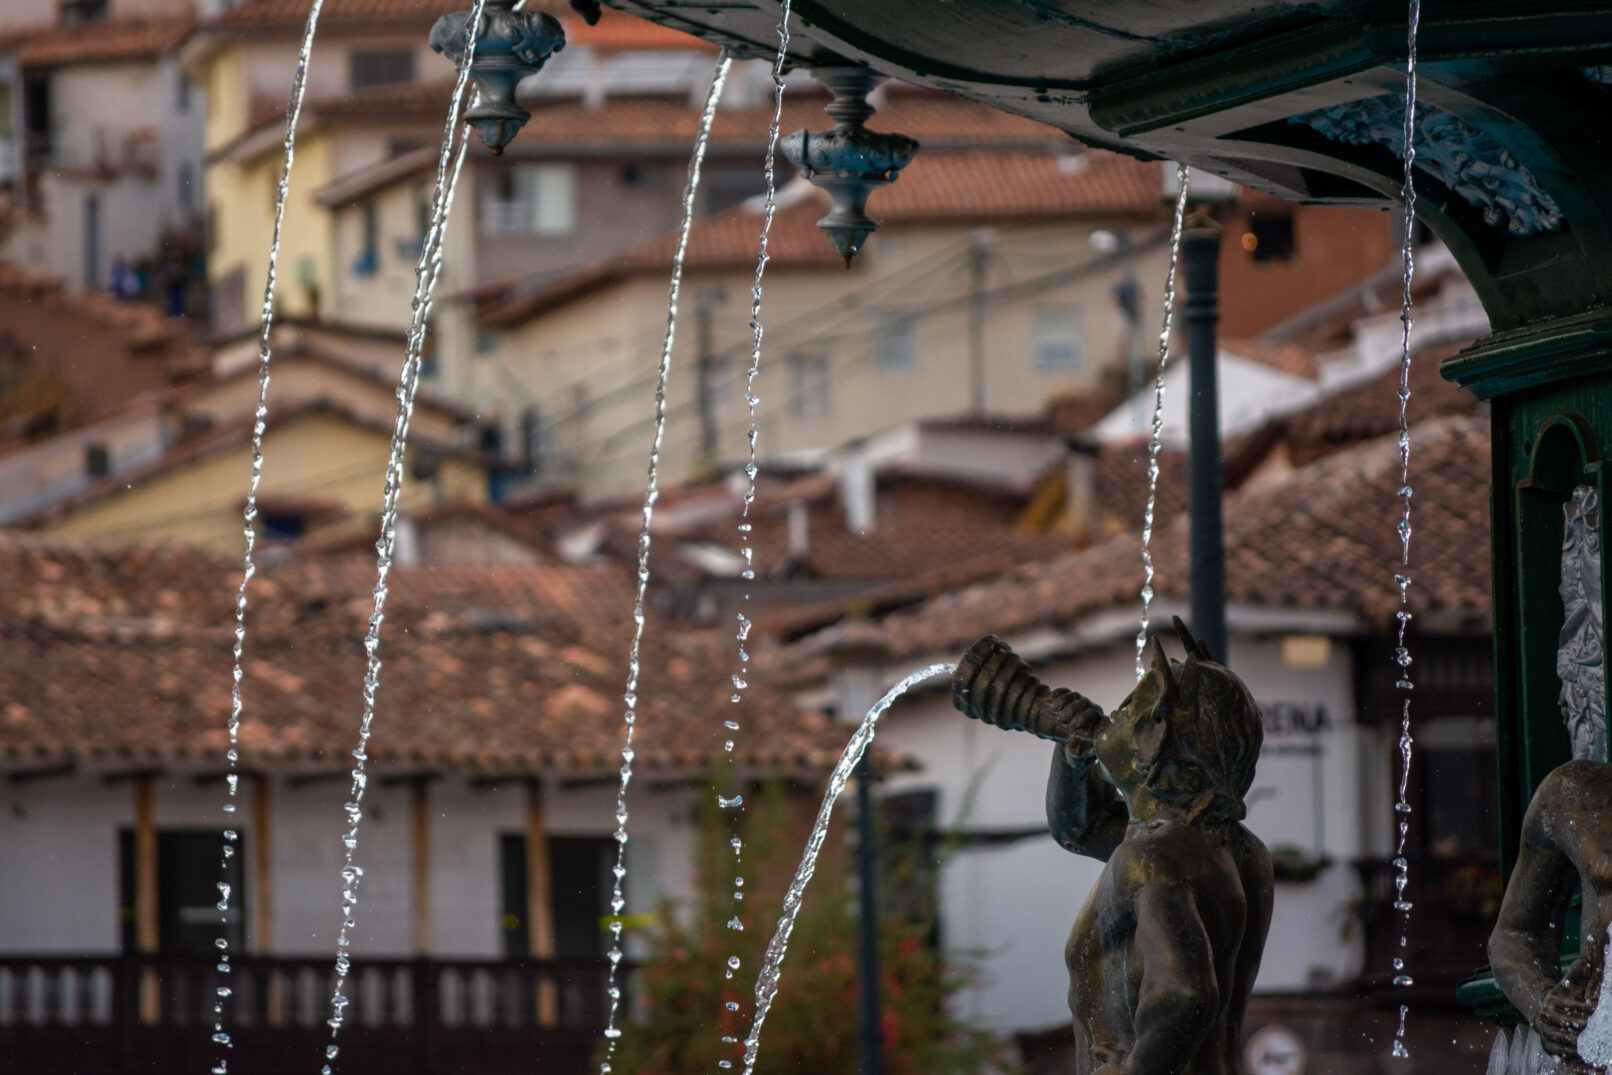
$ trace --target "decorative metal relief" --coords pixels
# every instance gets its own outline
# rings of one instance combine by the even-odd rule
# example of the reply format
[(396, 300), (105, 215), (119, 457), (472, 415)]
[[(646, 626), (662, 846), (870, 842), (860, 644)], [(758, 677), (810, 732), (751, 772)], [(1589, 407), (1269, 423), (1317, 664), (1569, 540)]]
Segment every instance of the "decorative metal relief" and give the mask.
[[(520, 81), (539, 70), (550, 56), (564, 48), (564, 31), (558, 20), (544, 12), (512, 10), (515, 0), (486, 0), (469, 73), (477, 89), (476, 101), (464, 116), (493, 153), (498, 155), (530, 117), (530, 113), (515, 103), (515, 90)], [(459, 65), (463, 63), (471, 10), (442, 15), (432, 27), (428, 40), (432, 48)]]
[[(1418, 103), (1415, 114), (1415, 164), (1471, 204), (1481, 209), (1484, 221), (1520, 236), (1561, 229), (1562, 217), (1559, 207), (1527, 168), (1517, 161), (1494, 137), (1447, 112)], [(1403, 156), (1404, 101), (1398, 95), (1385, 95), (1289, 117), (1289, 123), (1309, 126), (1330, 139), (1352, 145), (1382, 144)]]
[(1567, 726), (1574, 760), (1608, 761), (1604, 621), (1603, 616), (1600, 517), (1597, 491), (1590, 486), (1578, 486), (1565, 506), (1561, 574), (1561, 595), (1565, 620), (1559, 639), (1557, 671), (1561, 686), (1559, 701)]
[(871, 131), (863, 125), (875, 110), (866, 97), (884, 77), (865, 68), (853, 66), (826, 66), (813, 69), (812, 76), (828, 88), (833, 98), (824, 110), (837, 122), (834, 129), (824, 132), (797, 131), (782, 138), (783, 152), (811, 183), (829, 192), (832, 212), (817, 223), (847, 266), (878, 224), (864, 210), (871, 191), (895, 180), (898, 172), (908, 164), (920, 146), (914, 139), (898, 134)]

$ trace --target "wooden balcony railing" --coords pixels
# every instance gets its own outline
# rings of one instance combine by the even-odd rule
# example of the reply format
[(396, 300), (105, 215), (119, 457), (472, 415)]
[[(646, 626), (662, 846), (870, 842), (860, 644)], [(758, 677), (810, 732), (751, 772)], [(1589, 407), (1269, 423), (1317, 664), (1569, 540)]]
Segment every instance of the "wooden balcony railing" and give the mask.
[[(212, 960), (44, 955), (0, 957), (0, 1075), (207, 1070), (218, 1048), (210, 1039), (218, 988), (230, 988), (227, 1004), (231, 1075), (255, 1075), (316, 1068), (330, 1039), (329, 1019), (334, 973), (331, 959), (237, 958), (227, 975)], [(338, 1042), (344, 1070), (423, 1075), (440, 1071), (495, 1073), (539, 1069), (562, 1074), (584, 1072), (604, 1021), (606, 964), (604, 960), (356, 960), (344, 990), (350, 1001)]]

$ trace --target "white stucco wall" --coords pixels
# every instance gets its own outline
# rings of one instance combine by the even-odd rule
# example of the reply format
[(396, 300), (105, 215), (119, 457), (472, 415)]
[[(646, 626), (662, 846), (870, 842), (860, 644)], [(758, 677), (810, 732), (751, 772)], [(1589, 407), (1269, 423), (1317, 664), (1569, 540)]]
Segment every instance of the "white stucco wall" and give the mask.
[[(127, 779), (108, 783), (99, 772), (0, 784), (0, 953), (111, 953), (119, 949), (118, 831), (135, 823), (134, 789)], [(494, 958), (501, 955), (499, 842), (502, 835), (524, 833), (527, 792), (519, 782), (489, 787), (450, 777), (429, 785), (431, 954), (447, 957)], [(340, 879), (347, 780), (331, 779), (294, 786), (276, 779), (271, 786), (270, 897), (274, 955), (331, 956), (341, 916)], [(407, 784), (387, 784), (382, 769), (370, 781), (357, 859), (364, 870), (353, 938), (356, 957), (407, 957), (411, 947), (411, 790)], [(687, 787), (634, 787), (632, 838), (629, 844), (628, 914), (653, 912), (662, 897), (677, 899), (691, 895), (694, 879), (693, 792)], [(217, 779), (199, 784), (189, 772), (156, 777), (152, 796), (157, 829), (224, 829), (223, 786)], [(544, 799), (547, 828), (552, 836), (608, 836), (614, 829), (614, 783), (572, 788), (549, 785)], [(256, 905), (253, 784), (244, 781), (233, 825), (244, 835), (249, 950), (262, 952), (261, 907)]]

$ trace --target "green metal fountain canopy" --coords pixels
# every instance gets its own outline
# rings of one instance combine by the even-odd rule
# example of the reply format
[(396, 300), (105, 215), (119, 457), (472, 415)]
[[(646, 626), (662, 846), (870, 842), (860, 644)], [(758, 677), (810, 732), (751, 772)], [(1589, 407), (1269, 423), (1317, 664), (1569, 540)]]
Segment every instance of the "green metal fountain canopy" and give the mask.
[[(788, 58), (801, 67), (853, 62), (906, 81), (939, 88), (1059, 127), (1085, 143), (1137, 156), (1182, 161), (1257, 190), (1308, 203), (1387, 208), (1398, 202), (1406, 28), (1404, 3), (1135, 0), (1109, 3), (1043, 0), (794, 0)], [(1417, 111), (1420, 215), (1452, 249), (1479, 290), (1496, 330), (1597, 307), (1612, 296), (1612, 232), (1609, 216), (1607, 113), (1612, 109), (1612, 6), (1516, 0), (1508, 3), (1426, 3), (1419, 44), (1421, 104)], [(610, 0), (610, 5), (704, 38), (746, 58), (772, 59), (777, 49), (778, 0)]]

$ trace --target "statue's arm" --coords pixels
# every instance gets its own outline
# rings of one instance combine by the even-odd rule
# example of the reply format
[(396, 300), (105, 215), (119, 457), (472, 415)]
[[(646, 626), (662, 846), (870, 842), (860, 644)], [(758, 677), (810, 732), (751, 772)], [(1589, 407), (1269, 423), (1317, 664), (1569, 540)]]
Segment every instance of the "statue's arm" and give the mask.
[(1068, 850), (1106, 862), (1124, 838), (1128, 820), (1127, 811), (1115, 788), (1101, 776), (1092, 753), (1079, 751), (1068, 743), (1054, 746), (1045, 807), (1053, 839)]
[(1156, 881), (1139, 885), (1135, 898), (1136, 920), (1135, 946), (1142, 970), (1134, 1021), (1134, 1047), (1119, 1068), (1121, 1075), (1153, 1075), (1181, 1071), (1199, 1049), (1212, 1028), (1219, 1009), (1219, 996), (1211, 940), (1197, 907), (1197, 896), (1189, 884)]
[(1536, 794), (1525, 816), (1518, 858), (1505, 892), (1496, 926), (1489, 940), (1488, 952), (1497, 984), (1522, 1015), (1536, 1027), (1548, 993), (1560, 979), (1558, 910), (1567, 896), (1573, 875), (1573, 866), (1549, 835), (1550, 823), (1559, 806), (1555, 803), (1554, 782), (1547, 780)]

